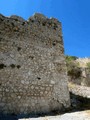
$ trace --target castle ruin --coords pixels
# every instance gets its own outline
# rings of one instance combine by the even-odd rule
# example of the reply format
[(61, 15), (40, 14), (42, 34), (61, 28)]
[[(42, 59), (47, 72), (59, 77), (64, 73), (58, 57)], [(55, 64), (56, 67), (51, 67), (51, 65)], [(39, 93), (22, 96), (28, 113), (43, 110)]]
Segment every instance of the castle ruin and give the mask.
[(61, 110), (64, 106), (64, 108), (68, 108), (70, 104), (68, 87), (67, 86), (67, 76), (65, 60), (64, 53), (64, 48), (63, 44), (61, 28), (61, 24), (58, 20), (53, 18), (49, 19), (43, 15), (39, 14), (35, 14), (34, 16), (30, 17), (27, 21), (22, 18), (17, 16), (5, 17), (2, 15), (0, 15), (0, 113), (14, 113), (18, 114), (22, 113), (26, 114), (27, 113), (45, 113), (57, 110)]

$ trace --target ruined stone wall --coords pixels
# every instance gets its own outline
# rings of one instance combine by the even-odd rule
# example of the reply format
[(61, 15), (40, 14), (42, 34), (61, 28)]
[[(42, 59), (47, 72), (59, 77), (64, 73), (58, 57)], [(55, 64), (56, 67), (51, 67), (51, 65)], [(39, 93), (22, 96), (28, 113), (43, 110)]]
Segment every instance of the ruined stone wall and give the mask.
[(40, 14), (35, 14), (35, 15), (31, 17), (26, 21), (20, 17), (17, 16), (5, 17), (2, 15), (0, 15), (0, 113), (33, 113), (44, 113), (56, 110), (60, 110), (63, 107), (67, 108), (70, 104), (69, 98), (69, 94), (67, 86), (67, 78), (65, 61), (63, 43), (61, 29), (61, 23), (57, 20), (53, 18), (49, 19), (44, 16)]

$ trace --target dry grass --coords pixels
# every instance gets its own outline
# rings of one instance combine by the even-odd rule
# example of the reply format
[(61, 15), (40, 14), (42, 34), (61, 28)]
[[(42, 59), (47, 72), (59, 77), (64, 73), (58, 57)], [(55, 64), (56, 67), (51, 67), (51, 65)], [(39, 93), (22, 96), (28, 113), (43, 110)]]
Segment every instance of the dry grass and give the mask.
[(87, 67), (87, 63), (89, 63), (90, 62), (90, 58), (79, 58), (75, 60), (77, 61), (75, 62), (79, 63), (79, 66), (84, 68)]

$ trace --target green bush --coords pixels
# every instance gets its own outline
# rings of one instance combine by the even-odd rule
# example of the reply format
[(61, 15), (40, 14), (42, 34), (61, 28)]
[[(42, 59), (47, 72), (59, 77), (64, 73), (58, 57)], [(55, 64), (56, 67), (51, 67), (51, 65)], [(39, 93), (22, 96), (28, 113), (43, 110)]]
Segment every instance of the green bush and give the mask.
[(79, 57), (74, 56), (70, 56), (66, 55), (66, 60), (69, 61), (75, 60)]
[(90, 70), (90, 62), (89, 62), (86, 64), (87, 68), (89, 68)]
[(79, 62), (78, 64), (75, 60), (78, 58), (74, 56), (66, 56), (66, 63), (68, 76), (69, 76), (73, 79), (79, 78), (81, 75), (81, 69), (79, 67)]
[(74, 67), (76, 67), (74, 66), (79, 67), (79, 63), (75, 62), (75, 60), (79, 57), (71, 56), (66, 56), (66, 64), (68, 68), (71, 67), (69, 68)]
[(80, 68), (70, 68), (72, 69), (68, 70), (68, 76), (71, 76), (72, 79), (76, 79), (80, 77), (82, 72)]

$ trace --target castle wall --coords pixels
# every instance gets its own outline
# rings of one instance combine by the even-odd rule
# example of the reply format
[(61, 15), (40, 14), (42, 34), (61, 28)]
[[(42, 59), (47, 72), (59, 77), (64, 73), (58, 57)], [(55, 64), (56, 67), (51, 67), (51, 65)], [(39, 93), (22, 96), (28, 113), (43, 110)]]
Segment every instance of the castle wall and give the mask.
[(61, 23), (57, 20), (53, 18), (49, 19), (44, 16), (40, 14), (35, 14), (35, 15), (31, 17), (26, 21), (20, 17), (16, 16), (6, 17), (0, 15), (0, 112), (5, 113), (44, 113), (56, 110), (61, 110), (62, 106), (66, 108), (70, 106), (68, 87), (67, 89), (67, 78), (65, 60), (64, 56), (64, 52), (62, 36), (61, 27)]

